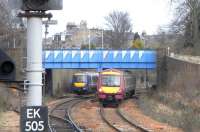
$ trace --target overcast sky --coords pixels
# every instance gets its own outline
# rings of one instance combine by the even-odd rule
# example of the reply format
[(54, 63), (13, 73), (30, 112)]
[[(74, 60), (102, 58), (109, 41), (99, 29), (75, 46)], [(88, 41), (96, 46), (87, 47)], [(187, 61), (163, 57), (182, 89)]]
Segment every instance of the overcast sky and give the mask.
[(101, 28), (105, 28), (105, 21), (104, 17), (108, 15), (111, 12), (115, 10), (123, 11), (127, 11), (130, 15), (132, 21), (133, 27), (133, 32), (137, 32), (141, 33), (143, 30), (147, 32), (147, 34), (155, 34), (158, 29), (159, 26), (164, 26), (168, 24), (172, 18), (172, 10), (169, 3), (167, 1), (169, 0), (63, 0), (63, 10), (59, 11), (50, 11), (54, 14), (52, 19), (54, 19), (58, 20), (58, 25), (54, 26), (50, 26), (49, 31), (49, 36), (57, 32), (61, 32), (64, 31), (66, 26), (67, 22), (74, 22), (77, 24), (79, 24), (81, 20), (86, 20), (89, 28), (96, 27)]

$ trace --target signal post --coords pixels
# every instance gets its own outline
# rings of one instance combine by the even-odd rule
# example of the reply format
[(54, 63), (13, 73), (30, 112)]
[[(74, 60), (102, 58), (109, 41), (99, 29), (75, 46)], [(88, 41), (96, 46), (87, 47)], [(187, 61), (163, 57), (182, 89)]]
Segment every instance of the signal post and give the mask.
[(20, 13), (19, 16), (22, 17), (26, 17), (27, 19), (27, 65), (26, 70), (28, 83), (26, 84), (28, 87), (27, 103), (25, 107), (22, 107), (21, 112), (22, 110), (21, 121), (21, 132), (26, 132), (24, 131), (30, 132), (35, 131), (39, 132), (43, 132), (48, 131), (48, 111), (47, 107), (42, 106), (42, 75), (43, 71), (42, 64), (42, 18), (49, 18), (49, 20), (52, 16), (51, 14), (47, 14), (43, 11), (25, 11), (24, 13)]
[(41, 106), (42, 104), (42, 71), (43, 73), (42, 64), (42, 18), (37, 17), (33, 15), (33, 17), (28, 18), (27, 25), (27, 67), (26, 71), (27, 73), (27, 80), (29, 80), (28, 87), (29, 85), (28, 90), (29, 88), (28, 97), (27, 106)]
[(26, 67), (27, 77), (28, 82), (26, 85), (28, 86), (27, 91), (28, 89), (27, 102), (26, 106), (21, 108), (21, 116), (20, 121), (21, 127), (21, 132), (47, 132), (48, 130), (48, 111), (47, 107), (43, 106), (42, 105), (42, 75), (43, 71), (42, 64), (42, 18), (46, 18), (50, 19), (52, 16), (50, 13), (48, 14), (45, 13), (46, 10), (58, 10), (62, 9), (62, 0), (22, 0), (22, 2), (21, 9), (25, 11), (21, 13), (20, 12), (18, 16), (27, 18), (27, 69)]

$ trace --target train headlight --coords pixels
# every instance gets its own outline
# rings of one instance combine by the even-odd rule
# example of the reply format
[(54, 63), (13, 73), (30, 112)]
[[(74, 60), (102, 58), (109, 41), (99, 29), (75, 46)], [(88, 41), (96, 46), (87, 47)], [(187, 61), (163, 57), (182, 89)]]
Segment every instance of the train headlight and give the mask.
[(97, 91), (102, 92), (103, 92), (102, 88), (101, 88)]
[(118, 93), (121, 93), (122, 91), (121, 87), (120, 89), (119, 87)]

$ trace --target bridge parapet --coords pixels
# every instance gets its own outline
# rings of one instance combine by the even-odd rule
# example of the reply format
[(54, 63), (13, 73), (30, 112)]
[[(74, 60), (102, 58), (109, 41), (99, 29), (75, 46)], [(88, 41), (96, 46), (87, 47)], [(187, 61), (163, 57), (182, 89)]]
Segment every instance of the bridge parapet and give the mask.
[(180, 60), (187, 62), (196, 64), (200, 64), (200, 56), (184, 55), (178, 54), (173, 54), (175, 53), (171, 54), (170, 55), (169, 57)]
[(156, 67), (156, 51), (152, 50), (46, 50), (44, 51), (43, 52), (43, 64), (44, 68), (68, 68), (72, 69), (83, 68), (96, 68), (94, 69), (103, 68), (127, 68), (131, 69), (134, 68), (155, 69)]

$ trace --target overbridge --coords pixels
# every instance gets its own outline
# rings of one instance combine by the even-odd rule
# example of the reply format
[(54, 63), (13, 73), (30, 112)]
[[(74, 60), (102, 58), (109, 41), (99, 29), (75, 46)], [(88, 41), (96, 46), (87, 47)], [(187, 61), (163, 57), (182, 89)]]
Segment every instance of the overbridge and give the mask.
[(64, 50), (47, 50), (43, 51), (43, 67), (46, 69), (95, 69), (100, 70), (106, 68), (128, 69), (155, 69), (156, 67), (156, 51), (154, 50), (73, 50), (66, 49)]

